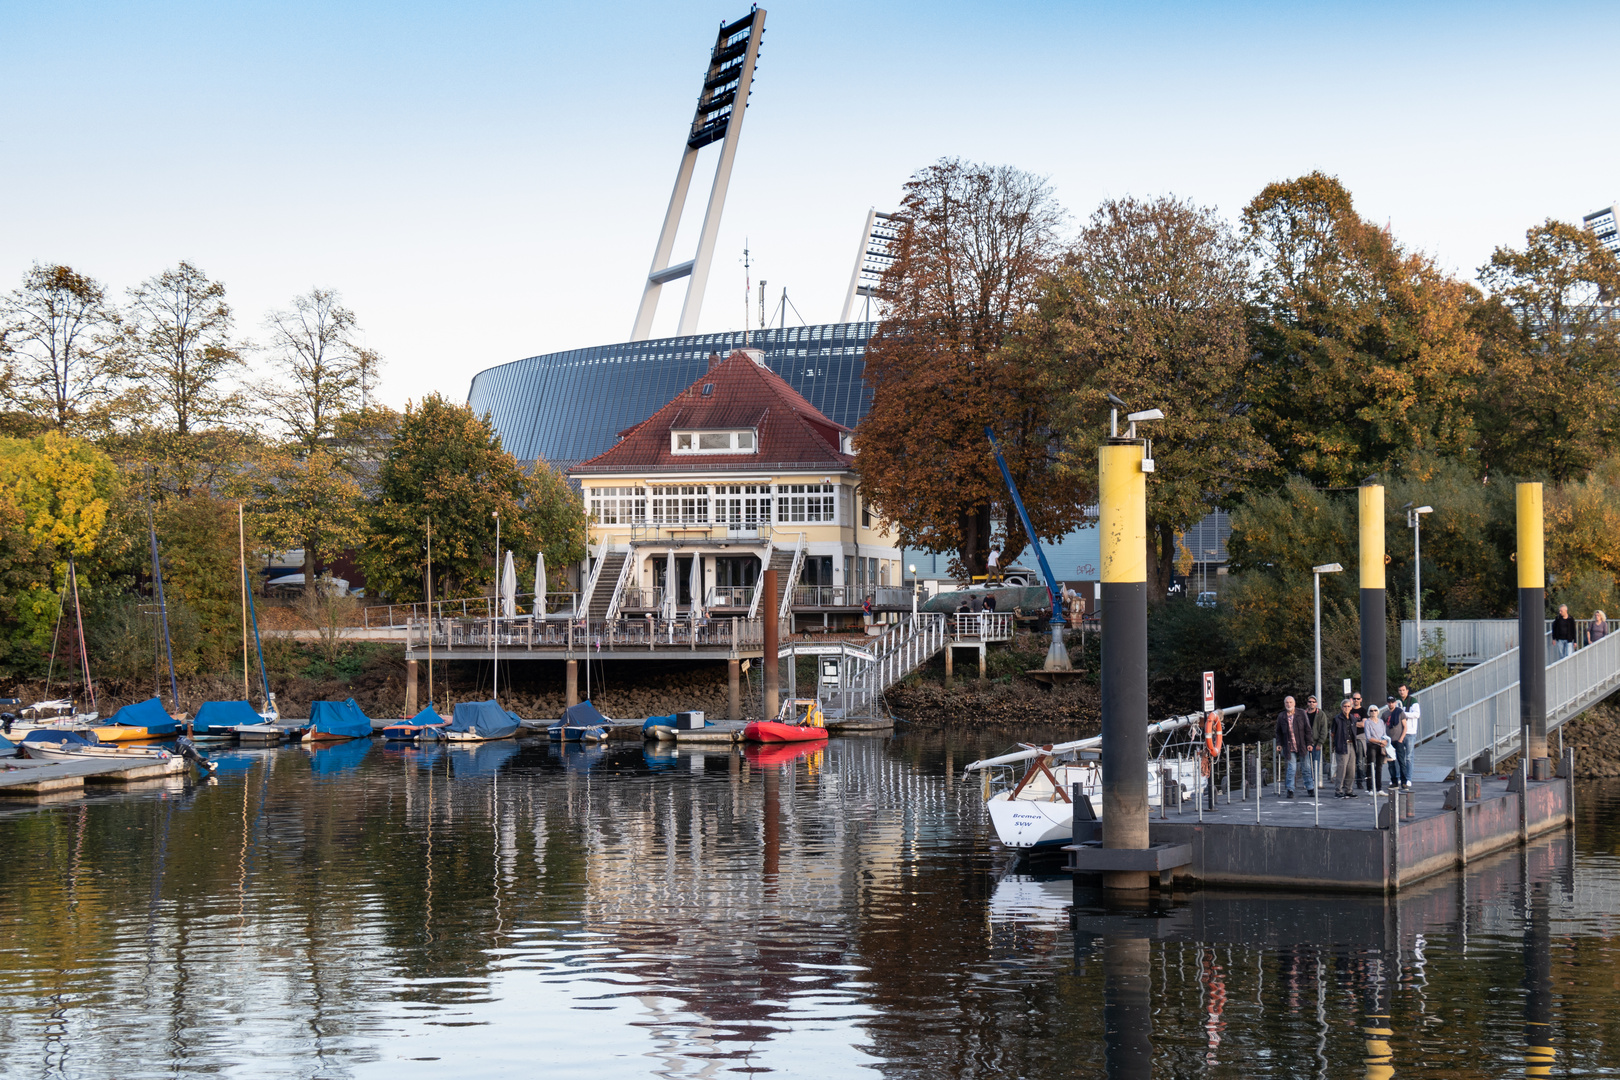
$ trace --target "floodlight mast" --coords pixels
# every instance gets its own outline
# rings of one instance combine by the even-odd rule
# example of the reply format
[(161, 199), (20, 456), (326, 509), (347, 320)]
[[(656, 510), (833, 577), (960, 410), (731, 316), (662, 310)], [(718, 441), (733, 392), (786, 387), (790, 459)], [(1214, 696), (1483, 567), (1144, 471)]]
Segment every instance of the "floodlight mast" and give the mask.
[[(631, 341), (649, 338), (662, 286), (685, 276), (690, 278), (677, 332), (682, 336), (695, 333), (763, 32), (766, 12), (756, 6), (742, 19), (720, 28), (705, 77), (634, 325)], [(694, 259), (671, 267), (669, 260), (681, 220), (698, 153), (703, 147), (718, 141), (723, 143)]]

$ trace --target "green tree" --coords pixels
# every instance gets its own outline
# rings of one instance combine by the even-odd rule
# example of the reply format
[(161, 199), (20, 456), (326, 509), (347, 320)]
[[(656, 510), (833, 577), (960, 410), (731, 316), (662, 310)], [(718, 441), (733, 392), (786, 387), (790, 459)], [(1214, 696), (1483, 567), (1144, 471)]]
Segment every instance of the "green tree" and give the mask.
[(337, 455), (321, 447), (300, 449), (303, 453), (275, 450), (265, 453), (255, 479), (255, 489), (249, 505), (255, 531), (265, 543), (280, 549), (302, 548), (306, 587), (312, 589), (324, 564), (363, 538), (363, 496), (359, 485)]
[(906, 185), (896, 257), (882, 281), (885, 318), (868, 347), (864, 372), (874, 396), (856, 437), (864, 498), (898, 531), (902, 545), (938, 552), (956, 551), (958, 569), (982, 574), (999, 520), (1007, 562), (1027, 544), (983, 431), (992, 427), (1041, 537), (1058, 538), (1082, 521), (1087, 492), (1060, 481), (1050, 462), (1048, 400), (1037, 371), (1023, 355), (1001, 349), (1015, 318), (1033, 306), (1043, 275), (1058, 253), (1057, 232), (1064, 215), (1045, 180), (1015, 169), (945, 159), (916, 173)]
[(355, 314), (342, 305), (336, 291), (316, 288), (294, 299), (290, 308), (274, 311), (265, 319), (269, 337), (266, 345), (276, 376), (261, 383), (258, 391), (271, 415), (284, 425), (293, 441), (305, 449), (313, 449), (333, 435), (340, 416), (365, 407), (381, 363), (377, 354), (360, 346)]
[(1245, 263), (1241, 246), (1215, 212), (1171, 197), (1144, 201), (1129, 198), (1105, 202), (1095, 213), (1043, 293), (1036, 314), (1025, 318), (1009, 352), (1034, 351), (1053, 391), (1053, 426), (1062, 450), (1062, 473), (1079, 490), (1089, 489), (1097, 475), (1097, 446), (1108, 436), (1109, 392), (1138, 408), (1161, 407), (1166, 417), (1147, 426), (1158, 466), (1148, 482), (1150, 598), (1165, 598), (1177, 559), (1176, 535), (1217, 506), (1227, 506), (1253, 475), (1270, 467), (1275, 456), (1249, 420), (1245, 381), (1248, 353), (1244, 321)]
[(57, 558), (82, 558), (97, 551), (119, 493), (120, 480), (112, 460), (88, 442), (53, 431), (29, 440), (0, 438), (0, 496), (21, 510), (32, 546)]
[(43, 421), (59, 432), (74, 434), (105, 430), (114, 408), (121, 383), (117, 340), (118, 318), (101, 283), (64, 265), (33, 266), (20, 286), (0, 303), (0, 323), (9, 355), (5, 388), (14, 407)]
[(1474, 290), (1444, 275), (1427, 257), (1403, 250), (1388, 232), (1357, 216), (1350, 195), (1336, 178), (1317, 173), (1267, 186), (1243, 212), (1243, 233), (1254, 269), (1249, 338), (1255, 355), (1248, 379), (1252, 421), (1278, 455), (1277, 475), (1300, 475), (1320, 484), (1347, 485), (1423, 452), (1466, 456), (1473, 441), (1472, 408), (1481, 369), (1477, 337), (1468, 324)]
[(59, 594), (53, 583), (52, 561), (48, 553), (35, 544), (27, 526), (24, 511), (8, 499), (0, 498), (0, 673), (8, 677), (36, 675), (44, 666), (51, 644), (51, 632), (58, 612)]
[(500, 512), (502, 547), (517, 552), (520, 564), (543, 551), (549, 571), (556, 572), (584, 557), (585, 522), (582, 501), (559, 473), (539, 461), (528, 473), (504, 447), (488, 416), (479, 417), (468, 406), (449, 403), (436, 394), (406, 408), (391, 446), (380, 464), (362, 561), (370, 586), (399, 600), (414, 600), (424, 596), (427, 522), (432, 521), (434, 585), (440, 596), (456, 597), (492, 579), (497, 560), (494, 513)]
[(1613, 318), (1615, 301), (1620, 300), (1620, 261), (1586, 230), (1551, 219), (1527, 231), (1524, 249), (1499, 247), (1478, 273), (1493, 296), (1473, 314), (1488, 363), (1480, 407), (1481, 453), (1487, 468), (1520, 475), (1545, 475), (1562, 482), (1579, 476), (1612, 453), (1620, 427), (1620, 322)]

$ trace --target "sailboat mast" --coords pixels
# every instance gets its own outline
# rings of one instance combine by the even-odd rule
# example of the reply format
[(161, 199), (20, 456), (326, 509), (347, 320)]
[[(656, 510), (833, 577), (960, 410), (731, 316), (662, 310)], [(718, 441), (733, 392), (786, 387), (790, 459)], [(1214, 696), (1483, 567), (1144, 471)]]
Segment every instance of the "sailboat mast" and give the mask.
[(92, 712), (97, 712), (94, 688), (90, 678), (90, 671), (88, 663), (87, 646), (84, 635), (81, 606), (74, 559), (69, 557), (69, 568), (75, 602), (76, 622), (80, 646), (82, 673)]
[(238, 505), (239, 527), (239, 563), (241, 570), (241, 615), (244, 693), (244, 700), (250, 700), (249, 673), (249, 660), (247, 634), (247, 571), (245, 561), (245, 530), (243, 506), (240, 501)]
[(244, 560), (243, 569), (244, 588), (248, 604), (248, 615), (252, 625), (260, 670), (266, 711), (278, 717), (265, 669), (261, 640), (252, 597), (252, 590), (247, 584), (247, 571)]
[(180, 709), (172, 652), (172, 646), (167, 619), (166, 600), (154, 523), (149, 503), (147, 507), (153, 576), (163, 628), (164, 642), (171, 684), (171, 698), (174, 710), (179, 713)]
[(435, 701), (433, 675), (433, 645), (434, 623), (433, 606), (434, 594), (432, 572), (432, 549), (431, 516), (427, 521), (427, 594), (428, 634), (428, 667), (429, 701), (430, 706)]

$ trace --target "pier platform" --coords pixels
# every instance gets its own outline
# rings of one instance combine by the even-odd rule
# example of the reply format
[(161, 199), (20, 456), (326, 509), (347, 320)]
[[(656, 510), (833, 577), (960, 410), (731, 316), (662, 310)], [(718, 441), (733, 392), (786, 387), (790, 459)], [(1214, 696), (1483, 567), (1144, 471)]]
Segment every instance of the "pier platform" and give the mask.
[[(1165, 871), (1177, 883), (1227, 887), (1391, 893), (1504, 848), (1520, 845), (1539, 835), (1574, 823), (1574, 790), (1567, 758), (1558, 778), (1545, 781), (1492, 777), (1476, 778), (1478, 794), (1458, 804), (1458, 782), (1420, 783), (1400, 796), (1402, 814), (1396, 819), (1391, 798), (1362, 791), (1353, 799), (1338, 799), (1326, 788), (1319, 803), (1298, 789), (1294, 800), (1276, 796), (1269, 787), (1257, 801), (1252, 787), (1246, 802), (1234, 791), (1230, 803), (1219, 789), (1214, 810), (1187, 801), (1180, 807), (1152, 808), (1150, 843), (1190, 849), (1187, 863)], [(1067, 867), (1082, 879), (1094, 874), (1078, 865), (1094, 860), (1101, 838), (1101, 822), (1077, 821)]]
[(168, 762), (135, 765), (114, 761), (56, 762), (10, 758), (0, 761), (0, 797), (30, 797), (81, 790), (86, 782), (126, 783), (163, 778), (177, 774)]

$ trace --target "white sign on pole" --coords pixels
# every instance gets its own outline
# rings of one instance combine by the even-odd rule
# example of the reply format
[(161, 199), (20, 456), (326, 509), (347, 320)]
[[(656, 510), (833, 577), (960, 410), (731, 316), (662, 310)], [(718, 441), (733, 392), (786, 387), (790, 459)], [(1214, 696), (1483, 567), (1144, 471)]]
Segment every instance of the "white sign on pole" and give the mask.
[(1343, 694), (1347, 697), (1351, 695), (1352, 691), (1352, 680), (1346, 677), (1343, 681)]
[(1210, 671), (1204, 671), (1203, 679), (1204, 713), (1214, 712), (1215, 706), (1215, 692), (1214, 673)]

